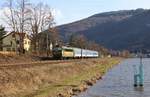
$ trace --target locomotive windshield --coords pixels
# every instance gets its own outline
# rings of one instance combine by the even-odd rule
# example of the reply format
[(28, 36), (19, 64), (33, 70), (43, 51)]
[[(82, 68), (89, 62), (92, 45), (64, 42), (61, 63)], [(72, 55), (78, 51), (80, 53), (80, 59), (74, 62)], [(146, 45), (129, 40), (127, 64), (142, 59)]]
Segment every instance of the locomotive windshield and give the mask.
[(53, 51), (61, 51), (63, 49), (59, 47), (60, 48), (53, 48)]

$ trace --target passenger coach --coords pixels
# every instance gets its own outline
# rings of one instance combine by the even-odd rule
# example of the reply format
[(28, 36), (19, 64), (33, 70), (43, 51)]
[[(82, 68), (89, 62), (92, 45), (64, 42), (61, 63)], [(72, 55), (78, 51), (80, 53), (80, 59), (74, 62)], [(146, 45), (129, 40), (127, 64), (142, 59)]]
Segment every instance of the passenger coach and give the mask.
[(72, 47), (63, 46), (61, 47), (55, 47), (53, 50), (53, 57), (57, 59), (61, 59), (76, 58), (82, 58), (80, 57), (87, 58), (95, 58), (99, 56), (99, 55), (98, 51), (96, 51), (84, 49)]

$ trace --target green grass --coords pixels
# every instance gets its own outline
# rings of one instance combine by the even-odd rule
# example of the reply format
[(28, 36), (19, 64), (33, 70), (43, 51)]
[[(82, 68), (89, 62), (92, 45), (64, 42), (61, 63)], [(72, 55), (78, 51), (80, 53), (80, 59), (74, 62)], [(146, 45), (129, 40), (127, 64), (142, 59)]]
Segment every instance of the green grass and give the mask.
[(108, 59), (106, 63), (108, 64), (95, 64), (90, 68), (83, 70), (82, 70), (76, 74), (72, 75), (70, 75), (64, 78), (64, 80), (62, 80), (56, 83), (53, 83), (46, 87), (41, 88), (40, 90), (36, 91), (33, 93), (27, 96), (24, 97), (52, 97), (50, 96), (55, 97), (55, 95), (59, 93), (63, 93), (66, 92), (67, 87), (68, 88), (73, 88), (75, 86), (79, 86), (83, 80), (88, 80), (92, 78), (98, 74), (104, 75), (108, 70), (114, 66), (114, 65), (119, 63), (119, 60), (117, 59), (115, 59), (111, 58), (113, 59)]

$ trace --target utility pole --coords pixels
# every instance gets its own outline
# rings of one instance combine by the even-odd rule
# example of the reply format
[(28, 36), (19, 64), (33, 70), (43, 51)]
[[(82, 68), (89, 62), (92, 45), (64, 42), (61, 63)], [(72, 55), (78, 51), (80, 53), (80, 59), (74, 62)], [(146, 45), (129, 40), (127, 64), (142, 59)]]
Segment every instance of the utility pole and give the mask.
[(46, 38), (46, 45), (48, 46), (46, 46), (47, 58), (49, 54), (48, 55), (49, 48), (48, 37), (48, 33), (45, 35), (47, 35)]

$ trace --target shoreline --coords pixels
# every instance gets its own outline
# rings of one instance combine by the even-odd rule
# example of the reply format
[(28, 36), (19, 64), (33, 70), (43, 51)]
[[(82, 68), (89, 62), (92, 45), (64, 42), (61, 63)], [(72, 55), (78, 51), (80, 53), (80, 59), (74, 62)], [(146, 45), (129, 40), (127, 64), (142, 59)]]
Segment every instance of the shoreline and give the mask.
[(105, 68), (105, 70), (101, 72), (97, 72), (96, 75), (92, 76), (90, 79), (84, 80), (77, 86), (69, 89), (68, 90), (58, 94), (56, 97), (68, 97), (77, 96), (81, 93), (84, 92), (89, 88), (94, 85), (97, 81), (102, 79), (102, 78), (105, 74), (106, 73), (115, 66), (119, 64), (121, 61), (122, 60), (118, 60), (118, 62), (110, 64), (108, 64), (106, 65), (110, 65), (109, 66)]
[(53, 64), (36, 66), (24, 68), (21, 67), (17, 68), (1, 68), (0, 71), (0, 92), (1, 90), (0, 96), (3, 97), (70, 97), (73, 95), (77, 95), (82, 92), (84, 91), (94, 84), (97, 80), (101, 79), (104, 74), (110, 69), (119, 63), (122, 59), (123, 58), (117, 58), (113, 57), (115, 58), (104, 58), (86, 59), (80, 60), (73, 62), (69, 63), (65, 63)]

